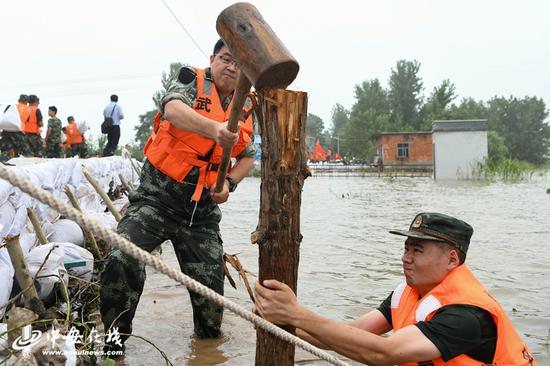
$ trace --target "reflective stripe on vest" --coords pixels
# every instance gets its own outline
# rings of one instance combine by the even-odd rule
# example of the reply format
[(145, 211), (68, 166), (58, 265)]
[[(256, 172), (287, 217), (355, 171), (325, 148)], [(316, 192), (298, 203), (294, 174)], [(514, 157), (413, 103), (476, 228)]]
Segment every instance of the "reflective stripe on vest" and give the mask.
[[(513, 326), (510, 320), (500, 305), (490, 296), (464, 263), (451, 271), (442, 282), (420, 299), (417, 291), (403, 283), (398, 286), (392, 295), (391, 304), (392, 326), (395, 331), (421, 321), (429, 321), (440, 307), (452, 304), (462, 304), (476, 306), (489, 312), (495, 321), (497, 328), (497, 342), (493, 365), (536, 365), (535, 361)], [(433, 366), (446, 365), (475, 365), (480, 366), (484, 364), (463, 354), (445, 362), (440, 358), (432, 360)], [(409, 366), (418, 366), (416, 362), (401, 364)]]
[[(144, 148), (144, 153), (151, 164), (157, 169), (178, 182), (182, 182), (194, 166), (199, 167), (199, 176), (196, 188), (192, 197), (192, 201), (199, 201), (204, 187), (209, 188), (215, 184), (217, 176), (217, 165), (220, 161), (223, 149), (216, 145), (214, 140), (177, 128), (168, 121), (162, 119), (161, 113), (157, 113), (152, 133)], [(193, 109), (204, 117), (220, 122), (228, 121), (232, 103), (224, 111), (222, 107), (218, 93), (214, 83), (207, 77), (203, 69), (195, 69), (197, 76), (197, 96)], [(246, 115), (245, 122), (239, 120), (240, 132), (238, 141), (231, 151), (231, 156), (235, 157), (243, 151), (251, 140), (250, 135), (253, 131), (252, 118), (250, 114), (252, 107), (252, 102), (248, 99), (242, 112)]]

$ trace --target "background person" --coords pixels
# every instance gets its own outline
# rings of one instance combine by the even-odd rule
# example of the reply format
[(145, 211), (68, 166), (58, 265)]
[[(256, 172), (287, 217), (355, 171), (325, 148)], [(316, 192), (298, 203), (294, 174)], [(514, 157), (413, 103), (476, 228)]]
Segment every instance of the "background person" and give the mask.
[(33, 156), (25, 137), (24, 131), (25, 123), (30, 119), (30, 110), (28, 104), (28, 96), (24, 94), (21, 94), (18, 101), (17, 107), (21, 123), (21, 131), (10, 131), (2, 130), (0, 142), (1, 146), (0, 149), (2, 152), (2, 159), (5, 160), (22, 155), (23, 156)]
[(29, 97), (29, 117), (25, 123), (24, 121), (24, 131), (27, 143), (31, 151), (33, 156), (38, 157), (43, 157), (43, 141), (41, 135), (40, 135), (43, 124), (43, 117), (41, 112), (39, 108), (39, 98), (35, 95), (31, 94)]
[(107, 134), (107, 143), (105, 147), (103, 152), (103, 156), (113, 156), (117, 148), (120, 137), (120, 122), (124, 117), (122, 109), (118, 103), (118, 96), (113, 94), (110, 98), (111, 102), (105, 107), (103, 112), (104, 118), (110, 117), (113, 121), (113, 124)]
[(84, 136), (78, 129), (77, 125), (73, 116), (70, 116), (67, 118), (68, 122), (68, 126), (66, 127), (67, 135), (67, 146), (70, 146), (71, 152), (71, 156), (78, 156), (81, 158), (86, 158), (87, 153), (87, 149)]
[[(349, 323), (337, 322), (323, 317), (298, 304), (294, 294), (287, 285), (275, 280), (263, 281), (263, 285), (256, 283), (254, 290), (256, 300), (255, 308), (266, 319), (278, 324), (286, 324), (296, 327), (298, 336), (320, 347), (331, 349), (352, 359), (371, 365), (485, 365), (537, 365), (500, 305), (487, 292), (464, 263), (473, 231), (470, 225), (453, 217), (436, 213), (421, 213), (416, 216), (407, 231), (395, 230), (390, 233), (407, 236), (402, 262), (406, 281), (399, 285), (378, 308)], [(393, 329), (393, 334), (387, 337), (379, 336)]]
[(49, 119), (47, 125), (47, 131), (46, 135), (45, 144), (46, 156), (49, 158), (61, 158), (62, 152), (62, 141), (61, 143), (62, 125), (61, 121), (57, 117), (57, 108), (54, 106), (49, 106), (48, 111)]

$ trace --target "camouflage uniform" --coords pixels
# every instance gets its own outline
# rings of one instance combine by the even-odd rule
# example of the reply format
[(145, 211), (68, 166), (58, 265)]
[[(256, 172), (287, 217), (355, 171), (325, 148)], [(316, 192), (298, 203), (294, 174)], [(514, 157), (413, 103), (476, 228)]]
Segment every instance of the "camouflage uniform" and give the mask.
[[(172, 240), (181, 271), (222, 295), (224, 291), (223, 248), (219, 227), (221, 212), (217, 204), (212, 200), (209, 190), (204, 189), (197, 205), (191, 200), (199, 174), (199, 169), (195, 166), (185, 178), (183, 183), (179, 183), (156, 169), (153, 165), (146, 161), (142, 170), (139, 189), (129, 195), (130, 205), (126, 214), (118, 225), (117, 232), (145, 250), (150, 252), (166, 240)], [(145, 265), (116, 248), (108, 254), (104, 271), (101, 276), (101, 313), (105, 328), (118, 327), (120, 333), (131, 333), (131, 325), (142, 290), (145, 278)], [(193, 310), (194, 332), (199, 338), (213, 338), (219, 336), (223, 313), (223, 308), (194, 293), (190, 293)], [(184, 67), (173, 76), (161, 101), (159, 108), (162, 112), (165, 104), (170, 100), (179, 99), (192, 107), (197, 94), (193, 68)], [(254, 156), (254, 145), (250, 144), (240, 156)], [(229, 97), (222, 104), (226, 109), (230, 101)]]
[(87, 154), (87, 147), (85, 142), (83, 140), (83, 142), (76, 144), (71, 144), (70, 152), (70, 156), (78, 156), (81, 158), (86, 158)]
[(25, 135), (23, 132), (2, 131), (1, 134), (0, 145), (0, 149), (4, 157), (16, 157), (21, 155), (28, 157), (33, 156), (32, 152), (31, 152), (26, 140)]
[(61, 121), (57, 118), (50, 118), (48, 121), (47, 127), (49, 130), (49, 134), (46, 139), (46, 143), (47, 147), (46, 152), (46, 156), (49, 158), (60, 158), (62, 149), (60, 145), (61, 143), (62, 125)]
[(43, 156), (43, 140), (40, 134), (27, 133), (25, 136), (26, 141), (32, 153), (32, 155), (30, 156), (41, 157)]

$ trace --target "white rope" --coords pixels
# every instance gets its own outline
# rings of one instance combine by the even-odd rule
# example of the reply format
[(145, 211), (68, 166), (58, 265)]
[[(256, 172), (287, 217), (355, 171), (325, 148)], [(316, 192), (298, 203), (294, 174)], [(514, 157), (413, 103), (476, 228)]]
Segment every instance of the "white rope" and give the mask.
[(107, 229), (94, 219), (84, 217), (82, 213), (60, 200), (47, 191), (36, 187), (27, 179), (17, 175), (0, 163), (0, 177), (10, 182), (13, 186), (17, 186), (24, 192), (55, 209), (65, 216), (77, 222), (82, 228), (91, 232), (105, 241), (113, 244), (124, 252), (141, 261), (180, 283), (190, 290), (209, 299), (217, 304), (226, 308), (264, 330), (334, 365), (347, 366), (349, 365), (328, 353), (291, 334), (231, 301), (179, 271), (173, 268), (154, 256), (138, 247), (113, 231)]

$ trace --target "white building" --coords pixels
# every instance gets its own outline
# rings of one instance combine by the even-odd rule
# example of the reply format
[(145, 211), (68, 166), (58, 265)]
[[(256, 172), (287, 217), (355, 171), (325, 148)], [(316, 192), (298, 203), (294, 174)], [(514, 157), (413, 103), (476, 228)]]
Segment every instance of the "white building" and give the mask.
[(451, 180), (476, 178), (476, 172), (479, 172), (479, 163), (483, 163), (488, 154), (487, 129), (487, 120), (435, 120), (432, 124), (432, 135), (434, 167), (434, 179), (446, 179)]

